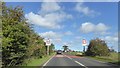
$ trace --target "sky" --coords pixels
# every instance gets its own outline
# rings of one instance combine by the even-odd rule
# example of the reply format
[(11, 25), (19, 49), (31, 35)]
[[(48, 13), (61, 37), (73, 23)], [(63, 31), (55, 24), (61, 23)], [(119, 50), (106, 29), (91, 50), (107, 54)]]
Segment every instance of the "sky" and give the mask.
[[(29, 24), (33, 24), (33, 30), (39, 35), (44, 38), (49, 38), (54, 45), (55, 45), (55, 49), (63, 49), (62, 46), (65, 45), (69, 46), (70, 49), (78, 51), (83, 51), (82, 40), (85, 39), (86, 39), (88, 45), (91, 39), (99, 38), (106, 41), (107, 44), (109, 48), (114, 48), (117, 52), (118, 50), (118, 3), (116, 2), (7, 2), (6, 5), (9, 6), (14, 6), (12, 7), (18, 6), (18, 5), (23, 7), (24, 15), (27, 20), (27, 21)], [(86, 47), (87, 49), (87, 46)]]

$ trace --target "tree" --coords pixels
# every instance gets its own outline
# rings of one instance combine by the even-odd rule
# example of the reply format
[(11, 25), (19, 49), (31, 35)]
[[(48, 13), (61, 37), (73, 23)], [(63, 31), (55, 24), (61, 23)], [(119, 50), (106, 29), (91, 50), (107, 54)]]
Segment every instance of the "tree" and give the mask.
[(3, 2), (2, 9), (2, 17), (1, 15), (2, 23), (2, 31), (3, 35), (2, 44), (2, 58), (3, 66), (15, 66), (13, 65), (21, 64), (23, 61), (25, 56), (26, 56), (25, 52), (26, 54), (26, 49), (29, 45), (29, 42), (30, 38), (29, 40), (30, 29), (27, 23), (26, 22), (26, 21), (23, 14), (22, 8), (18, 6), (19, 7), (11, 8), (6, 7), (4, 3)]
[(52, 43), (50, 47), (49, 46), (50, 50), (49, 49), (50, 53), (53, 53), (55, 48), (54, 44)]
[(91, 56), (108, 56), (109, 54), (109, 50), (106, 43), (104, 42), (106, 41), (96, 38), (98, 39), (91, 40), (89, 46), (88, 44), (88, 48), (86, 52), (86, 55)]
[[(2, 15), (0, 15), (1, 21), (2, 19), (2, 32), (0, 32), (0, 41), (2, 36), (2, 65), (3, 67), (10, 66), (22, 65), (24, 62), (24, 61), (28, 60), (32, 57), (33, 59), (33, 57), (37, 58), (41, 58), (46, 55), (46, 47), (44, 43), (43, 38), (41, 37), (31, 29), (31, 25), (26, 22), (26, 20), (24, 16), (24, 13), (21, 7), (18, 6), (13, 8), (14, 7), (6, 7), (5, 3), (3, 3), (2, 6)], [(50, 48), (51, 52), (50, 50), (51, 53), (54, 47), (54, 44), (52, 44)]]
[(62, 51), (66, 52), (68, 50), (68, 46), (64, 45), (63, 48), (64, 50)]

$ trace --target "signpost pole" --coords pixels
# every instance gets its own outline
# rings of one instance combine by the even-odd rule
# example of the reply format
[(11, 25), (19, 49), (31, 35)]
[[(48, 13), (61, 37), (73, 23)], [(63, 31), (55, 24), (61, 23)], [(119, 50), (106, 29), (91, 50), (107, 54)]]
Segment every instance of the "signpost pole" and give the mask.
[(46, 39), (45, 41), (47, 48), (47, 55), (49, 55), (49, 47), (51, 44), (50, 40), (48, 39), (50, 38)]
[(85, 46), (83, 46), (83, 51), (85, 54)]
[(85, 39), (82, 40), (83, 49), (84, 55), (85, 53), (85, 47), (87, 44)]
[(47, 46), (47, 55), (49, 55), (49, 46)]

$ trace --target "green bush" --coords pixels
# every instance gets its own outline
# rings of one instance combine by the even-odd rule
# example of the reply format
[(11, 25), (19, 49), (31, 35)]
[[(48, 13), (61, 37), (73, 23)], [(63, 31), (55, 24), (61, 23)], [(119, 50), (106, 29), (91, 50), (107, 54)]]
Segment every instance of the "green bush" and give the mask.
[(96, 38), (98, 39), (91, 40), (89, 46), (88, 44), (88, 48), (86, 52), (86, 55), (91, 56), (106, 56), (110, 55), (109, 50), (106, 43), (104, 42), (106, 41)]
[[(0, 15), (0, 17), (2, 21), (2, 33), (1, 32), (0, 34), (2, 34), (2, 62), (3, 67), (10, 66), (22, 65), (24, 62), (25, 61), (28, 59), (28, 60), (33, 57), (37, 57), (42, 58), (42, 56), (46, 55), (46, 47), (44, 43), (43, 38), (41, 37), (31, 29), (31, 25), (26, 22), (26, 20), (24, 16), (24, 13), (21, 7), (17, 6), (19, 7), (6, 7), (5, 3), (3, 3), (2, 6), (2, 15)], [(52, 52), (54, 48), (54, 46), (53, 44), (50, 48), (50, 52)]]

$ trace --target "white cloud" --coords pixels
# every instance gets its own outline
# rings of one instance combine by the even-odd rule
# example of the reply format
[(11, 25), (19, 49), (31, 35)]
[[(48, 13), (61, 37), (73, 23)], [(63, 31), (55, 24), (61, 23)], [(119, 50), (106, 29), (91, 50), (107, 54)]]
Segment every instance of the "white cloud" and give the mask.
[(61, 43), (62, 41), (62, 39), (60, 38), (56, 39), (54, 39), (54, 42), (57, 43)]
[(87, 16), (92, 16), (93, 17), (100, 14), (100, 13), (93, 10), (86, 6), (82, 3), (77, 3), (75, 7), (75, 10), (80, 13), (82, 13)]
[[(107, 36), (103, 38), (106, 42), (107, 42), (109, 47), (111, 47), (115, 50), (118, 51), (118, 46), (119, 48), (118, 43), (119, 45), (118, 40), (118, 36)], [(111, 43), (113, 45), (109, 46)]]
[(49, 31), (47, 32), (39, 33), (40, 36), (46, 39), (47, 38), (51, 39), (51, 42), (54, 43), (61, 43), (62, 41), (62, 39), (61, 39), (63, 35), (59, 33), (51, 31)]
[(107, 32), (106, 32), (109, 28), (109, 27), (102, 23), (99, 23), (96, 25), (90, 22), (87, 22), (83, 23), (80, 27), (80, 31), (84, 33), (88, 33), (93, 32), (103, 34), (107, 34)]
[(61, 34), (51, 31), (47, 31), (49, 32), (40, 33), (38, 34), (44, 38), (51, 38), (52, 39), (61, 38), (63, 36)]
[(51, 39), (52, 42), (55, 43), (61, 43), (59, 44), (63, 43), (62, 37), (64, 37), (66, 35), (72, 35), (74, 34), (70, 31), (68, 31), (64, 33), (60, 32), (62, 33), (58, 32), (49, 31), (47, 32), (39, 33), (40, 36), (46, 39), (48, 38)]
[(116, 2), (120, 1), (120, 0), (75, 0), (78, 2)]
[(61, 38), (66, 35), (72, 35), (74, 34), (70, 31), (68, 31), (64, 33), (57, 32), (49, 31), (47, 32), (39, 33), (40, 36), (44, 38), (49, 38), (53, 39), (57, 41), (62, 41)]
[(94, 30), (95, 25), (89, 22), (86, 22), (82, 24), (80, 28), (80, 29), (83, 33), (87, 33), (95, 31)]
[(107, 44), (110, 49), (111, 47), (116, 51), (118, 51), (118, 46), (119, 42), (118, 37), (119, 39), (118, 32), (115, 33), (111, 35), (104, 36), (100, 37), (103, 41), (104, 39)]
[(75, 39), (78, 40), (82, 39), (84, 38), (80, 36), (76, 36)]
[(113, 36), (107, 36), (103, 38), (105, 40), (109, 43), (118, 43), (119, 39), (118, 41), (119, 36), (117, 31), (116, 33), (113, 34)]
[(106, 36), (105, 39), (108, 43), (118, 43), (118, 37), (116, 36)]
[(100, 32), (108, 30), (108, 28), (105, 24), (101, 23), (100, 23), (96, 25), (96, 31)]
[(58, 29), (63, 28), (63, 25), (61, 25), (61, 22), (66, 20), (67, 19), (73, 18), (72, 17), (72, 15), (68, 14), (63, 11), (62, 10), (60, 5), (59, 7), (59, 4), (55, 2), (53, 3), (49, 2), (51, 3), (46, 2), (44, 3), (42, 3), (41, 9), (38, 13), (40, 14), (36, 14), (32, 12), (31, 12), (27, 14), (25, 14), (25, 16), (29, 23), (36, 24), (34, 25), (39, 25), (39, 26), (51, 29)]
[(74, 34), (70, 31), (68, 31), (63, 34), (65, 35), (72, 35)]
[(45, 3), (42, 3), (40, 13), (47, 13), (51, 12), (60, 11), (61, 9), (61, 7), (55, 2), (50, 2), (52, 3), (47, 2), (43, 2)]
[[(52, 21), (49, 21), (50, 19), (49, 18), (50, 16), (48, 15), (48, 16), (43, 17), (37, 14), (35, 14), (31, 12), (25, 15), (25, 16), (28, 19), (28, 22), (30, 22), (32, 24), (38, 25), (42, 27), (51, 28), (51, 29), (54, 29), (54, 28), (61, 28), (61, 26), (58, 23), (56, 23), (56, 19), (55, 20), (53, 20), (53, 22)], [(49, 16), (49, 17), (48, 16)], [(52, 17), (52, 16), (51, 17)]]

